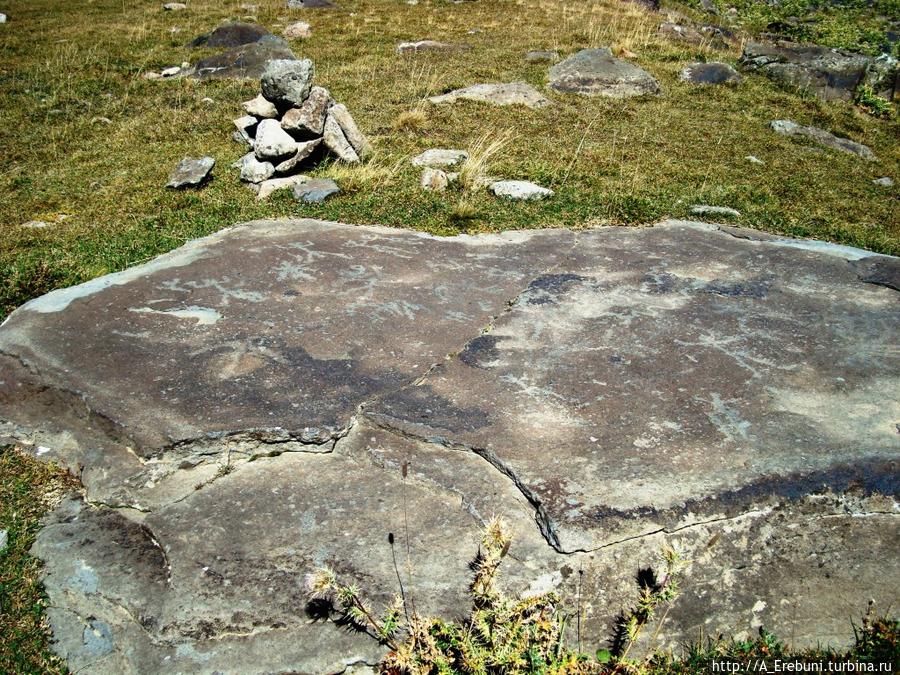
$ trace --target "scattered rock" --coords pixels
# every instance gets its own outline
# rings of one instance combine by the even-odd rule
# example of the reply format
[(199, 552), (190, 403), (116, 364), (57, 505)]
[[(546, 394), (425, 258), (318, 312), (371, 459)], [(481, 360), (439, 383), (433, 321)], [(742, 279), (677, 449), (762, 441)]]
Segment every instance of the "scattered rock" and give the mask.
[(430, 149), (425, 151), (411, 160), (412, 166), (423, 167), (439, 168), (446, 167), (452, 167), (463, 163), (470, 156), (465, 150), (449, 149)]
[(682, 69), (679, 75), (679, 79), (697, 85), (706, 85), (735, 84), (740, 82), (741, 77), (737, 71), (728, 64), (716, 62), (710, 62), (708, 63), (692, 63)]
[(542, 63), (546, 62), (551, 63), (555, 63), (559, 61), (560, 57), (557, 51), (533, 50), (526, 53), (525, 60), (530, 63)]
[(39, 220), (33, 220), (22, 223), (21, 227), (32, 229), (41, 229), (49, 227), (49, 223), (45, 221)]
[(851, 100), (857, 88), (863, 81), (871, 62), (868, 57), (816, 45), (801, 45), (785, 41), (780, 41), (775, 44), (756, 42), (746, 43), (739, 65), (743, 70), (762, 74), (785, 87), (807, 91), (824, 100)]
[(282, 128), (295, 135), (309, 135), (320, 136), (324, 130), (325, 119), (328, 108), (334, 103), (328, 90), (322, 87), (313, 86), (306, 101), (297, 108), (292, 108), (285, 113), (281, 121)]
[(199, 60), (194, 67), (194, 77), (201, 79), (231, 79), (260, 78), (265, 70), (267, 64), (273, 60), (291, 60), (296, 58), (288, 46), (282, 42), (266, 40), (234, 48), (223, 53)]
[(301, 21), (297, 21), (289, 25), (284, 29), (283, 34), (284, 37), (290, 39), (305, 39), (311, 37), (311, 27), (309, 23)]
[(166, 187), (177, 189), (188, 187), (198, 186), (207, 180), (211, 171), (215, 164), (215, 160), (212, 157), (206, 156), (201, 158), (186, 158), (182, 159), (171, 174)]
[(164, 3), (163, 8), (166, 11), (178, 11), (186, 9), (187, 5), (183, 3), (175, 2)]
[(429, 101), (433, 104), (451, 104), (461, 100), (468, 100), (486, 103), (499, 106), (520, 105), (532, 108), (539, 108), (550, 105), (550, 101), (543, 96), (530, 85), (524, 82), (515, 82), (511, 83), (495, 84), (491, 83), (479, 84), (456, 90), (442, 95), (430, 97)]
[[(0, 554), (7, 548), (8, 542), (8, 530), (3, 528), (0, 532)], [(0, 16), (4, 20), (0, 20), (0, 24), (1, 23), (5, 22), (5, 15), (0, 14)]]
[(399, 54), (404, 54), (421, 52), (426, 51), (456, 51), (467, 50), (471, 48), (469, 45), (461, 45), (442, 42), (427, 39), (414, 42), (405, 42), (398, 44), (395, 51)]
[(333, 115), (329, 113), (326, 117), (323, 134), (323, 139), (326, 146), (330, 150), (342, 161), (349, 163), (358, 163), (361, 159), (346, 137), (342, 128)]
[(241, 142), (245, 142), (252, 146), (255, 134), (259, 121), (257, 118), (251, 115), (246, 115), (234, 120), (233, 123), (237, 129)]
[(447, 173), (440, 169), (426, 167), (421, 174), (420, 185), (424, 190), (431, 191), (441, 192), (446, 190), (450, 182), (450, 180)]
[(275, 191), (294, 188), (297, 185), (310, 180), (307, 176), (299, 175), (270, 179), (262, 182), (257, 185), (251, 183), (251, 187), (257, 192), (256, 200), (261, 201), (268, 199)]
[(722, 216), (735, 218), (739, 218), (741, 214), (739, 211), (730, 207), (702, 205), (695, 205), (691, 207), (691, 212), (693, 215), (704, 216)]
[(308, 59), (296, 60), (279, 60), (271, 60), (266, 66), (261, 79), (262, 95), (276, 105), (284, 109), (302, 105), (310, 94), (314, 72), (313, 62)]
[(745, 159), (753, 164), (764, 165), (765, 163), (764, 161), (752, 155), (747, 155), (749, 156), (745, 156)]
[(873, 184), (885, 187), (890, 187), (894, 185), (894, 182), (892, 178), (886, 176), (872, 180)]
[(811, 126), (802, 126), (790, 120), (776, 120), (771, 122), (772, 129), (780, 134), (788, 136), (799, 136), (808, 138), (826, 147), (857, 155), (871, 161), (877, 161), (876, 157), (869, 147), (845, 138), (838, 137), (827, 131)]
[(4, 13), (0, 13), (0, 24), (3, 24), (7, 23), (8, 19), (7, 15)]
[(698, 45), (707, 45), (714, 48), (723, 49), (729, 47), (729, 41), (735, 37), (732, 31), (710, 24), (693, 24), (689, 25), (672, 22), (664, 22), (659, 25), (658, 33), (665, 38), (681, 42)]
[(241, 105), (248, 114), (257, 118), (270, 119), (278, 117), (278, 111), (275, 105), (260, 94), (251, 100), (245, 102)]
[(550, 87), (558, 92), (617, 98), (624, 98), (645, 95), (655, 95), (660, 93), (659, 84), (649, 73), (631, 63), (615, 58), (607, 47), (599, 49), (584, 49), (550, 68)]
[(174, 77), (179, 74), (182, 70), (180, 66), (174, 66), (163, 69), (160, 73), (161, 77), (166, 78)]
[(307, 203), (319, 203), (323, 202), (328, 198), (340, 192), (338, 185), (332, 179), (311, 179), (298, 184), (293, 187), (293, 194), (296, 200)]
[(112, 124), (112, 120), (106, 117), (98, 116), (92, 118), (91, 121), (92, 124), (101, 123), (101, 124), (110, 125)]
[(211, 48), (231, 48), (258, 42), (265, 39), (277, 39), (269, 30), (259, 24), (238, 22), (234, 22), (221, 26), (206, 34), (199, 36), (186, 46), (193, 48), (204, 47)]
[(337, 5), (331, 0), (287, 0), (287, 9), (294, 9), (325, 8), (337, 8)]
[(241, 159), (240, 176), (242, 180), (252, 183), (260, 183), (270, 178), (274, 175), (275, 171), (274, 165), (269, 162), (262, 162), (257, 159), (254, 152), (250, 152)]
[(345, 137), (360, 158), (364, 158), (371, 153), (371, 146), (366, 138), (359, 130), (355, 122), (346, 107), (342, 104), (335, 104), (328, 110), (328, 115), (334, 119), (340, 127)]
[(550, 197), (554, 194), (552, 190), (540, 186), (534, 183), (528, 181), (514, 180), (505, 180), (492, 183), (488, 188), (497, 196), (517, 200), (541, 200)]
[(274, 119), (264, 119), (258, 125), (255, 136), (254, 153), (259, 161), (281, 161), (293, 155), (297, 150), (298, 144), (287, 132), (283, 130), (278, 121)]
[(159, 72), (151, 71), (147, 71), (142, 74), (142, 78), (148, 80), (157, 80), (162, 78), (162, 76)]
[(317, 138), (310, 141), (297, 143), (297, 149), (293, 156), (288, 159), (283, 161), (275, 166), (276, 173), (282, 175), (291, 173), (305, 161), (311, 158), (322, 142), (323, 138)]

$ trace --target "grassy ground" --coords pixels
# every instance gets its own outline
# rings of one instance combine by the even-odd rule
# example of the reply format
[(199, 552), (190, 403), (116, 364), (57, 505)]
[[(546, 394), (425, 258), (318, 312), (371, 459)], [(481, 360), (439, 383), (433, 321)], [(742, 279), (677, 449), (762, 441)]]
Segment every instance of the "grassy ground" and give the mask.
[[(660, 18), (623, 1), (487, 0), (457, 4), (442, 0), (341, 0), (341, 10), (286, 10), (284, 0), (253, 0), (259, 8), (250, 15), (239, 0), (192, 0), (184, 12), (162, 12), (161, 2), (9, 0), (3, 9), (11, 19), (0, 31), (0, 157), (0, 317), (35, 295), (128, 266), (233, 223), (259, 217), (306, 216), (416, 228), (442, 234), (529, 227), (651, 223), (667, 216), (686, 217), (693, 203), (729, 205), (743, 212), (742, 224), (785, 234), (822, 238), (884, 252), (900, 253), (899, 189), (874, 186), (871, 179), (888, 175), (900, 180), (900, 123), (875, 118), (848, 104), (823, 102), (780, 90), (763, 78), (749, 75), (738, 88), (692, 88), (676, 80), (678, 71), (688, 60), (736, 59), (739, 53), (669, 43), (655, 35)], [(372, 167), (353, 172), (324, 167), (318, 173), (339, 172), (346, 193), (322, 206), (298, 205), (286, 193), (260, 205), (228, 166), (243, 152), (229, 137), (241, 101), (257, 93), (254, 82), (146, 81), (141, 73), (197, 58), (183, 44), (223, 21), (250, 17), (278, 31), (288, 22), (302, 18), (313, 25), (313, 38), (292, 42), (296, 54), (314, 59), (319, 81), (345, 102), (380, 151)], [(547, 66), (526, 64), (522, 57), (528, 49), (549, 48), (564, 53), (605, 44), (635, 52), (634, 60), (660, 79), (663, 97), (622, 102), (548, 94), (555, 106), (538, 111), (466, 104), (437, 109), (422, 103), (427, 95), (482, 81), (524, 80), (543, 88)], [(532, 179), (558, 191), (551, 201), (525, 205), (499, 202), (487, 194), (424, 194), (407, 159), (428, 147), (470, 147), (486, 133), (511, 137), (491, 171), (500, 177)], [(881, 159), (877, 165), (775, 135), (766, 125), (778, 117), (817, 125), (869, 144)], [(173, 192), (163, 189), (169, 171), (182, 156), (210, 154), (218, 160), (212, 183), (201, 191)], [(471, 52), (398, 56), (393, 49), (399, 41), (428, 37), (471, 44)], [(398, 117), (419, 110), (407, 128), (396, 129)], [(52, 224), (41, 231), (21, 227), (29, 219)], [(745, 155), (763, 158), (765, 165), (750, 164)]]
[(38, 562), (28, 555), (42, 517), (57, 503), (61, 495), (77, 486), (75, 480), (68, 474), (42, 462), (26, 457), (10, 447), (0, 447), (0, 530), (8, 530), (8, 545), (0, 554), (0, 673), (56, 673), (65, 671), (64, 665), (48, 648), (49, 634), (43, 617), (44, 597), (38, 578)]

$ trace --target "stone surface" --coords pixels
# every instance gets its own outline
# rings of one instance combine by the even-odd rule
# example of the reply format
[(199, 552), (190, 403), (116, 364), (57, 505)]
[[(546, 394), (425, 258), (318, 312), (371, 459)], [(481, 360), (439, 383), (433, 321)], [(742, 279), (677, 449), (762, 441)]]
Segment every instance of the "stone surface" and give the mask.
[(164, 3), (162, 8), (166, 11), (178, 11), (186, 9), (187, 5), (183, 3), (175, 2)]
[(530, 85), (524, 82), (515, 82), (502, 84), (492, 83), (479, 84), (452, 91), (446, 94), (430, 97), (429, 101), (433, 104), (451, 104), (461, 100), (470, 100), (499, 106), (520, 105), (532, 108), (539, 108), (550, 105), (550, 101), (543, 96)]
[(554, 194), (553, 191), (528, 181), (516, 180), (505, 180), (492, 183), (488, 188), (497, 196), (517, 200), (540, 200), (550, 197)]
[(311, 37), (312, 33), (310, 24), (302, 21), (298, 21), (290, 24), (284, 29), (283, 34), (284, 37), (290, 39), (305, 39)]
[(330, 0), (287, 0), (286, 6), (290, 9), (309, 9), (324, 8), (328, 9), (337, 8), (337, 4)]
[(334, 119), (340, 127), (345, 137), (360, 158), (364, 158), (370, 154), (372, 149), (371, 145), (365, 136), (358, 128), (347, 108), (342, 104), (334, 104), (328, 111), (328, 116)]
[(215, 164), (215, 159), (208, 156), (198, 158), (186, 158), (182, 159), (170, 175), (167, 187), (178, 189), (188, 187), (195, 187), (205, 182), (209, 177), (211, 171)]
[(260, 41), (232, 49), (222, 53), (199, 60), (194, 66), (194, 76), (201, 79), (243, 79), (248, 78), (257, 79), (262, 76), (267, 64), (273, 60), (290, 60), (296, 58), (287, 45), (280, 41)]
[(251, 183), (251, 187), (256, 188), (257, 198), (258, 201), (263, 201), (269, 198), (274, 192), (288, 189), (292, 189), (296, 186), (310, 180), (307, 176), (301, 175), (294, 175), (292, 176), (268, 179), (256, 185)]
[(306, 100), (310, 93), (314, 72), (313, 62), (308, 59), (296, 60), (279, 60), (269, 61), (266, 65), (261, 80), (261, 90), (264, 97), (278, 106), (285, 108), (299, 106)]
[(458, 166), (464, 162), (469, 156), (468, 152), (463, 150), (451, 149), (429, 149), (418, 155), (411, 160), (412, 166), (423, 167), (442, 168)]
[(729, 43), (735, 41), (735, 35), (730, 31), (719, 26), (710, 24), (682, 23), (667, 21), (660, 24), (657, 32), (663, 37), (680, 42), (698, 45), (703, 45), (719, 49), (729, 48)]
[(851, 100), (858, 85), (863, 81), (870, 61), (867, 57), (816, 45), (800, 45), (784, 41), (773, 44), (761, 42), (751, 42), (745, 45), (740, 64), (741, 68), (747, 71), (758, 72), (784, 86), (808, 91), (825, 100)]
[(0, 24), (6, 24), (8, 20), (8, 16), (4, 13), (0, 13)]
[(679, 79), (693, 84), (704, 85), (737, 84), (741, 79), (740, 75), (734, 68), (727, 64), (716, 62), (710, 62), (706, 63), (691, 63), (680, 71)]
[(420, 185), (424, 190), (431, 191), (442, 192), (446, 190), (449, 185), (450, 181), (448, 174), (443, 170), (430, 167), (425, 167), (420, 178)]
[(274, 170), (279, 174), (285, 174), (293, 172), (306, 161), (314, 155), (322, 142), (321, 138), (295, 144), (296, 150), (292, 156), (276, 165)]
[(796, 136), (808, 138), (826, 147), (855, 155), (874, 162), (877, 158), (868, 146), (845, 138), (839, 137), (827, 131), (815, 127), (800, 125), (790, 120), (776, 120), (771, 122), (770, 126), (777, 133), (788, 136)]
[[(0, 553), (2, 553), (6, 548), (8, 544), (8, 530), (4, 529), (0, 531)], [(5, 19), (5, 15), (3, 15)]]
[(885, 187), (890, 187), (894, 185), (894, 182), (892, 178), (885, 176), (886, 177), (881, 177), (873, 180), (872, 182), (877, 185)]
[(732, 218), (737, 218), (741, 215), (739, 211), (733, 208), (729, 207), (700, 204), (691, 207), (691, 212), (693, 215), (706, 216), (722, 216)]
[(660, 93), (659, 84), (649, 73), (628, 62), (615, 58), (607, 47), (599, 49), (584, 49), (550, 68), (550, 87), (558, 92), (617, 98), (623, 98)]
[(526, 53), (525, 60), (530, 63), (556, 63), (560, 57), (558, 52), (545, 50), (533, 50)]
[(333, 101), (331, 96), (327, 89), (313, 85), (306, 101), (298, 107), (288, 110), (284, 115), (281, 122), (283, 128), (290, 133), (303, 137), (311, 135), (318, 136), (323, 133), (326, 114)]
[(289, 134), (282, 129), (278, 121), (273, 119), (265, 119), (260, 122), (256, 131), (254, 145), (254, 151), (257, 159), (261, 161), (281, 161), (294, 156), (298, 149), (298, 144)]
[(432, 51), (458, 51), (470, 49), (470, 45), (465, 45), (449, 43), (426, 39), (412, 42), (403, 42), (397, 45), (396, 50), (397, 54), (405, 54)]
[(360, 157), (352, 146), (344, 133), (342, 128), (334, 116), (329, 112), (326, 117), (323, 134), (323, 140), (326, 147), (330, 150), (342, 161), (348, 163), (356, 163), (360, 161)]
[(269, 101), (260, 94), (253, 99), (243, 103), (242, 106), (247, 113), (257, 118), (271, 119), (278, 117), (278, 111), (274, 104)]
[(240, 160), (240, 176), (243, 181), (254, 183), (259, 183), (273, 177), (275, 170), (273, 163), (259, 161), (256, 157), (254, 152), (250, 152)]
[(253, 43), (266, 39), (274, 38), (271, 32), (259, 24), (236, 22), (218, 27), (209, 33), (199, 36), (189, 43), (187, 47), (196, 48), (200, 47), (215, 48), (231, 48)]
[(171, 66), (163, 69), (160, 73), (161, 77), (166, 78), (174, 77), (179, 74), (182, 70), (180, 66)]
[(306, 203), (319, 203), (323, 202), (330, 197), (340, 192), (338, 185), (332, 179), (310, 179), (298, 184), (293, 187), (293, 194), (296, 200)]
[(80, 471), (87, 495), (64, 502), (38, 536), (33, 551), (43, 562), (55, 648), (84, 673), (342, 672), (351, 664), (376, 662), (382, 652), (375, 642), (314, 616), (303, 592), (303, 575), (329, 563), (378, 605), (398, 591), (388, 532), (410, 553), (413, 575), (407, 587), (422, 614), (460, 615), (479, 529), (493, 515), (503, 517), (515, 538), (502, 574), (509, 588), (555, 588), (571, 601), (581, 584), (583, 634), (599, 641), (611, 634), (617, 611), (637, 600), (635, 573), (653, 565), (663, 542), (677, 545), (691, 564), (658, 641), (664, 649), (722, 631), (751, 637), (762, 624), (800, 646), (850, 643), (850, 620), (874, 597), (877, 607), (897, 607), (899, 582), (900, 364), (895, 351), (900, 260), (821, 242), (790, 240), (747, 230), (673, 221), (650, 228), (526, 231), (444, 238), (385, 228), (286, 219), (245, 224), (199, 239), (151, 262), (31, 301), (12, 314), (0, 330), (0, 436)]

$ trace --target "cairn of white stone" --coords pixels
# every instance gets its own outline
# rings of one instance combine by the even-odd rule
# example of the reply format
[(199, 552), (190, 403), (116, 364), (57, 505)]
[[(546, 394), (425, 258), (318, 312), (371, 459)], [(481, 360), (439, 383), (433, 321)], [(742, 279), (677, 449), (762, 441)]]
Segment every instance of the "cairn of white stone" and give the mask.
[(346, 107), (335, 102), (328, 90), (313, 84), (314, 66), (309, 59), (297, 60), (272, 60), (267, 64), (261, 79), (261, 94), (243, 105), (244, 115), (234, 120), (235, 128), (234, 139), (249, 148), (249, 152), (237, 163), (243, 180), (255, 190), (261, 199), (278, 189), (295, 188), (311, 180), (300, 172), (312, 168), (329, 153), (345, 163), (358, 163), (372, 150), (369, 142), (360, 131)]

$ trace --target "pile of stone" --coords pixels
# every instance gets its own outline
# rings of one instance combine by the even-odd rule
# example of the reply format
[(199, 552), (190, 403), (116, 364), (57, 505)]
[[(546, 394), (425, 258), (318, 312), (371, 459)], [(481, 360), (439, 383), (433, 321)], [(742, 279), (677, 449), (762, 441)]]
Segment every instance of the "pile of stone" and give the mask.
[(327, 89), (313, 84), (314, 66), (310, 60), (272, 60), (266, 66), (261, 79), (261, 95), (242, 104), (247, 114), (233, 121), (237, 128), (234, 139), (251, 149), (237, 164), (242, 178), (263, 198), (276, 189), (294, 188), (310, 180), (299, 172), (313, 166), (329, 153), (345, 163), (358, 163), (370, 152), (371, 146), (344, 105), (336, 103)]

